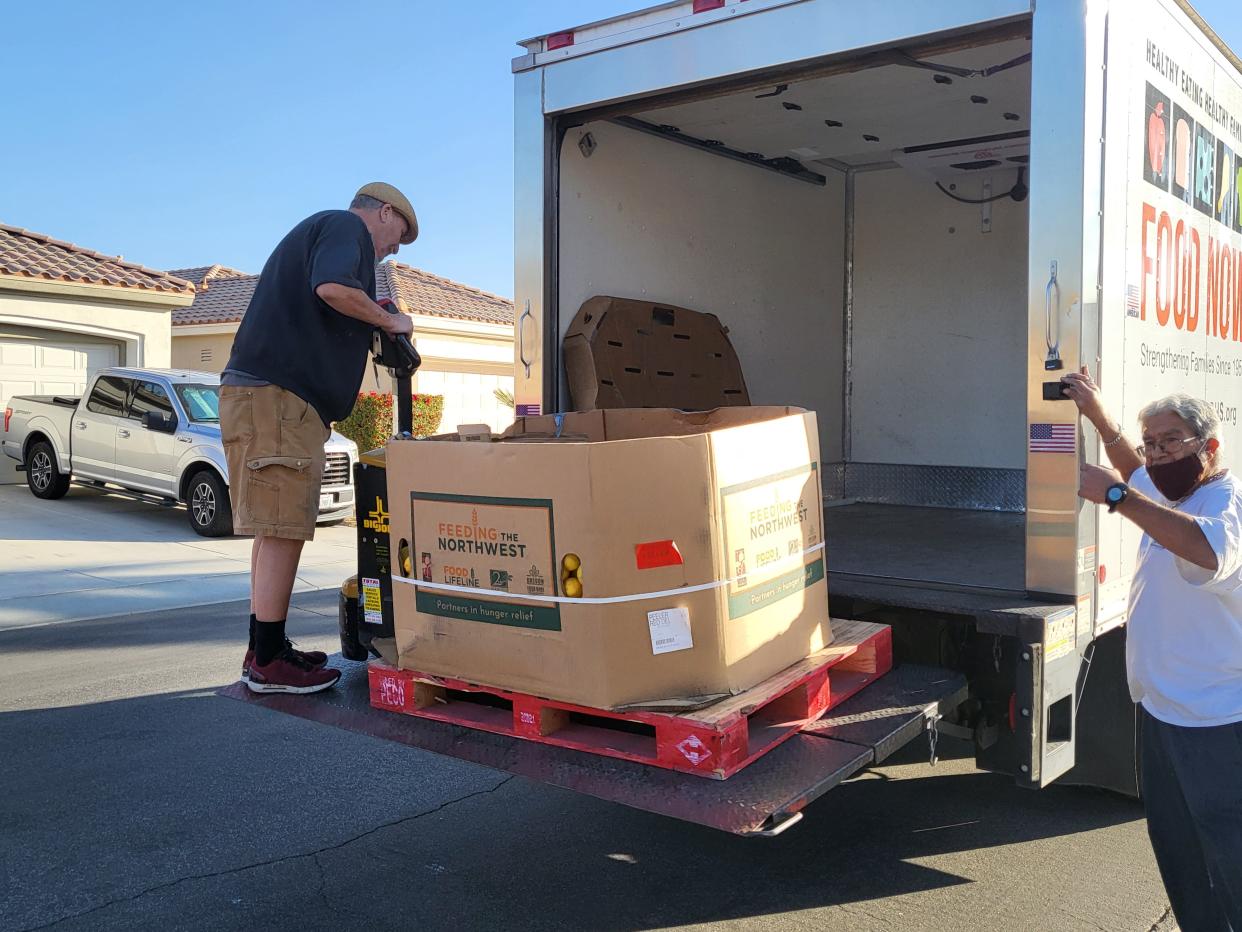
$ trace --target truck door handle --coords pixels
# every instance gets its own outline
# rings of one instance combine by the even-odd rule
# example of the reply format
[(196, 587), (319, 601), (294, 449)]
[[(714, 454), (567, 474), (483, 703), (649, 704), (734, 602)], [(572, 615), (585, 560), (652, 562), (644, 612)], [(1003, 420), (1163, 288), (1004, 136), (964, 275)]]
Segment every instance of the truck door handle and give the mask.
[(533, 362), (526, 357), (525, 344), (525, 326), (528, 318), (533, 319), (529, 299), (526, 299), (524, 307), (524, 311), (519, 321), (518, 328), (519, 359), (525, 370), (525, 378), (530, 378)]
[(129, 430), (123, 429), (118, 429), (118, 436), (121, 438), (129, 438), (131, 435)]
[(192, 438), (184, 436), (180, 436), (176, 438), (178, 442), (188, 444), (193, 442)]
[(85, 422), (80, 422), (75, 422), (75, 429), (80, 430), (85, 430), (87, 426)]
[(1061, 323), (1060, 314), (1061, 294), (1058, 279), (1058, 261), (1052, 260), (1050, 267), (1050, 277), (1046, 287), (1046, 343), (1048, 352), (1045, 362), (1045, 369), (1049, 371), (1059, 370), (1064, 367), (1060, 354)]

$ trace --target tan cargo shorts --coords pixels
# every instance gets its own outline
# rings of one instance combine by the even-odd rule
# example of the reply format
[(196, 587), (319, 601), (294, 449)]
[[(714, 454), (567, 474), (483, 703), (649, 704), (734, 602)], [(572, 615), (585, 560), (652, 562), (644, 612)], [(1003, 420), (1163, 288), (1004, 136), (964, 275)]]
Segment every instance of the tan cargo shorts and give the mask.
[(314, 537), (325, 457), (324, 445), (330, 434), (314, 407), (297, 395), (275, 385), (247, 386), (221, 385), (219, 409), (222, 439), (227, 461), (235, 534), (309, 540)]

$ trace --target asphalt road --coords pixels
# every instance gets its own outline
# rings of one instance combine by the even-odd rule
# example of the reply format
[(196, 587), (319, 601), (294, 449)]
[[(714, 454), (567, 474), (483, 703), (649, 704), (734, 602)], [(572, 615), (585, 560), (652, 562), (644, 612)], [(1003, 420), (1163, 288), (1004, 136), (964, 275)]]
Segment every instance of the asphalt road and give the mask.
[[(1033, 793), (974, 769), (967, 750), (942, 739), (939, 765), (928, 766), (925, 744), (846, 784), (811, 806), (803, 823), (777, 839), (739, 839), (215, 696), (214, 689), (236, 677), (243, 650), (244, 608), (218, 605), (0, 633), (0, 930), (291, 929), (587, 929), (1046, 930), (1164, 930), (1172, 927), (1138, 804), (1098, 792), (1061, 787)], [(335, 601), (332, 592), (298, 595), (288, 628), (304, 646), (335, 647)]]

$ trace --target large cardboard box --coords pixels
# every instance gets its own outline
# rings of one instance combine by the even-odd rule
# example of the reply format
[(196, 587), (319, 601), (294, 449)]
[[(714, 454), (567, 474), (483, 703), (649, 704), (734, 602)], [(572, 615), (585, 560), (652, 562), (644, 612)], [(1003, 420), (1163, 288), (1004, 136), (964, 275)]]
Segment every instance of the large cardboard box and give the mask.
[[(521, 419), (499, 443), (460, 442), (453, 438), (391, 442), (387, 453), (397, 650), (401, 667), (600, 708), (723, 695), (749, 688), (830, 643), (815, 415), (793, 407), (737, 407), (705, 412), (620, 409)], [(402, 579), (399, 554), (411, 556), (414, 579)], [(563, 577), (577, 562), (581, 590)]]
[(597, 295), (585, 301), (571, 323), (563, 342), (563, 354), (568, 385), (574, 409), (671, 407), (692, 410), (706, 410), (724, 406), (747, 406), (750, 402), (740, 363), (724, 326), (716, 315), (649, 301)]

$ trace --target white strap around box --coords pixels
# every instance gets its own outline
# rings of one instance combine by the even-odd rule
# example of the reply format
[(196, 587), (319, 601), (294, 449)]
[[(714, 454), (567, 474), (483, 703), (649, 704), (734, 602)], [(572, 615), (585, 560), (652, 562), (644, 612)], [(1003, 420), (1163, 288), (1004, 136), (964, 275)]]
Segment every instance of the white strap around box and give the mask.
[[(609, 597), (584, 597), (552, 596), (516, 593), (498, 590), (444, 584), (397, 576), (392, 576), (393, 581), (429, 591), (500, 598), (508, 600), (548, 603), (597, 604), (616, 604), (662, 598), (716, 589), (733, 584), (743, 577), (737, 577), (689, 586), (657, 591)], [(825, 543), (821, 542), (764, 569), (778, 568), (803, 562), (806, 557), (824, 549)]]

